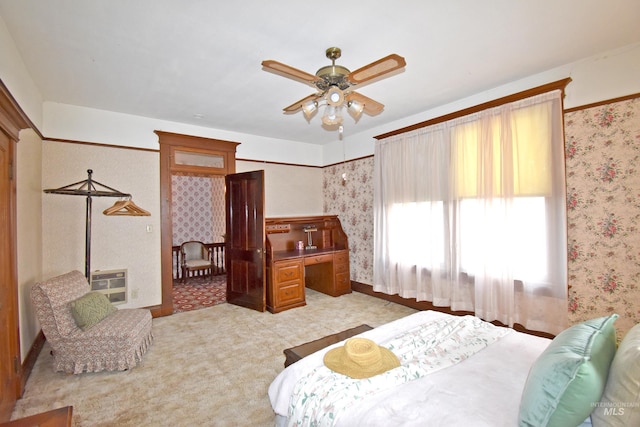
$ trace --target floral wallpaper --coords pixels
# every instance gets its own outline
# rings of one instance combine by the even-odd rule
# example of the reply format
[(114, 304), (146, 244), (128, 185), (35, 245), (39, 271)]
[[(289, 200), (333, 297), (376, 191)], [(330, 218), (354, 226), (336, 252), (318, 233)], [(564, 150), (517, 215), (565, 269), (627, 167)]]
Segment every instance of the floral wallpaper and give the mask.
[(186, 175), (172, 175), (172, 199), (173, 245), (177, 246), (185, 241), (196, 240), (206, 243), (222, 242), (225, 226), (224, 190), (225, 182), (223, 176), (205, 177)]
[(616, 329), (623, 334), (640, 321), (640, 233), (640, 171), (638, 167), (640, 156), (640, 98), (627, 100), (566, 113), (565, 126), (567, 181), (569, 317), (571, 323), (614, 313), (621, 315), (616, 322)]
[(339, 216), (343, 228), (349, 239), (351, 280), (368, 284), (373, 284), (373, 156), (323, 168), (324, 213)]
[[(605, 105), (565, 113), (566, 164), (567, 186), (569, 321), (575, 323), (615, 312), (621, 316), (615, 324), (620, 338), (635, 324), (640, 322), (640, 170), (637, 166), (640, 159), (640, 97)], [(323, 169), (324, 208), (325, 214), (338, 214), (349, 239), (351, 261), (351, 279), (366, 284), (373, 284), (373, 156), (327, 167)], [(346, 182), (342, 178), (342, 173), (346, 173)]]

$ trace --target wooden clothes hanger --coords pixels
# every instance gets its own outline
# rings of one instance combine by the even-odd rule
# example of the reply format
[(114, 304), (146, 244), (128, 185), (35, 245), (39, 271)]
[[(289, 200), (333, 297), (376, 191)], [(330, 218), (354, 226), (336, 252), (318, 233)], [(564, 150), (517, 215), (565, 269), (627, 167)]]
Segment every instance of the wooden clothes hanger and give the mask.
[(109, 216), (151, 216), (150, 212), (143, 209), (138, 206), (129, 198), (128, 199), (116, 201), (113, 206), (104, 210), (102, 214)]

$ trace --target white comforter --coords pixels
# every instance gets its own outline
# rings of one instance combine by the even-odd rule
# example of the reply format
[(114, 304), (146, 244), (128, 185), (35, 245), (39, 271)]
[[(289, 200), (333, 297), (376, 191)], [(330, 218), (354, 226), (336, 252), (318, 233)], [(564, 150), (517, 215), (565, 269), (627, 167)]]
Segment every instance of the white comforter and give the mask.
[[(352, 406), (337, 416), (335, 425), (342, 426), (419, 426), (427, 425), (466, 426), (517, 426), (518, 408), (521, 394), (530, 366), (540, 353), (548, 346), (549, 340), (509, 330), (507, 334), (496, 342), (460, 363), (390, 389), (382, 391)], [(323, 365), (323, 356), (330, 349), (344, 343), (337, 343), (294, 363), (277, 376), (269, 388), (269, 395), (278, 423), (284, 423), (288, 414), (291, 396), (297, 382), (310, 371)], [(382, 345), (406, 331), (424, 323), (450, 316), (446, 314), (432, 311), (423, 311), (382, 326), (359, 335), (373, 340)]]

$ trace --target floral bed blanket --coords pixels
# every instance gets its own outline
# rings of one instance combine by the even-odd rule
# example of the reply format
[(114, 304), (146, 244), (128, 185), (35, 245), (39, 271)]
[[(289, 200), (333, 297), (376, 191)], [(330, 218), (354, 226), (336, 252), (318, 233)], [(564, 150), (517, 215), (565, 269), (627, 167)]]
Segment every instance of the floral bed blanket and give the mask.
[(381, 344), (391, 350), (400, 360), (402, 366), (370, 378), (357, 380), (332, 371), (323, 365), (317, 367), (299, 379), (295, 385), (290, 401), (288, 413), (288, 426), (332, 426), (338, 418), (341, 412), (362, 400), (382, 391), (420, 378), (429, 374), (454, 365), (470, 357), (496, 341), (509, 332), (506, 328), (497, 327), (472, 316), (452, 317), (443, 318), (417, 326)]

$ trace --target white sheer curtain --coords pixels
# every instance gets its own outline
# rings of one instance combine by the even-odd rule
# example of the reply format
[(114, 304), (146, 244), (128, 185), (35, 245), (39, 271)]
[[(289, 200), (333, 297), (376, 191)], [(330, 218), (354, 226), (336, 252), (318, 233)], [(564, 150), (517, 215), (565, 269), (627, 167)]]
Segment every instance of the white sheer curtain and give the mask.
[(566, 217), (561, 91), (554, 91), (382, 140), (376, 143), (374, 162), (374, 290), (460, 310), (471, 311), (487, 321), (497, 320), (511, 326), (517, 322), (529, 329), (557, 333), (567, 326)]

